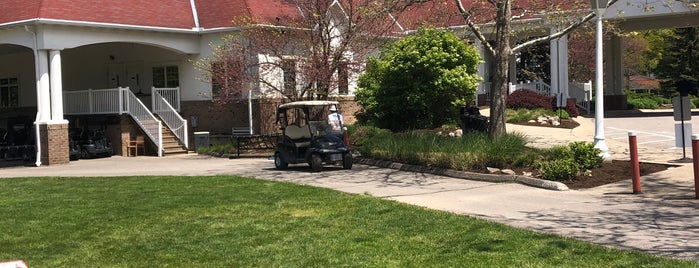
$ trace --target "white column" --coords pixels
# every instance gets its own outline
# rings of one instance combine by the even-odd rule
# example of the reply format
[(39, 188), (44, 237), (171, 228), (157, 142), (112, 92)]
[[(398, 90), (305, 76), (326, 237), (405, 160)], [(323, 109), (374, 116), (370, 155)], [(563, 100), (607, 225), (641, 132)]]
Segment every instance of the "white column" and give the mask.
[[(560, 84), (560, 72), (559, 74), (560, 66), (559, 67), (560, 62), (559, 39), (551, 39), (550, 42), (550, 72), (552, 92), (550, 93), (555, 93), (557, 98), (557, 107), (561, 105), (558, 101), (560, 98), (561, 89)], [(558, 31), (552, 27), (551, 32), (552, 34)]]
[(47, 51), (43, 50), (39, 50), (37, 53), (38, 61), (38, 79), (37, 84), (38, 88), (37, 93), (39, 94), (37, 97), (37, 102), (39, 114), (38, 118), (38, 122), (47, 123), (51, 118), (50, 88), (50, 84), (48, 56)]
[(595, 110), (595, 124), (594, 147), (599, 149), (601, 152), (601, 156), (606, 160), (611, 160), (608, 146), (606, 145), (604, 129), (604, 113), (603, 74), (603, 24), (602, 17), (603, 11), (597, 13), (596, 38), (596, 63)]
[(62, 68), (60, 50), (52, 50), (49, 52), (50, 62), (50, 78), (51, 112), (51, 121), (55, 123), (68, 123), (64, 120), (63, 109), (63, 104), (62, 75)]
[(559, 83), (562, 88), (561, 92), (563, 95), (563, 99), (564, 101), (568, 99), (570, 95), (569, 94), (569, 66), (568, 43), (568, 35), (563, 35), (565, 36), (560, 37), (558, 41), (559, 59), (558, 67), (559, 77)]

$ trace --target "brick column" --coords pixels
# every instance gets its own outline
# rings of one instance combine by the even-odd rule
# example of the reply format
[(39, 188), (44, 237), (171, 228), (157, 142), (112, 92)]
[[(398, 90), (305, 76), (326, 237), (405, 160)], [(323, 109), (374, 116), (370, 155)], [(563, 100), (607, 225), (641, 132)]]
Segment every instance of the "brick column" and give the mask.
[(39, 124), (41, 148), (41, 161), (42, 165), (65, 164), (69, 162), (69, 127), (68, 122), (64, 124)]

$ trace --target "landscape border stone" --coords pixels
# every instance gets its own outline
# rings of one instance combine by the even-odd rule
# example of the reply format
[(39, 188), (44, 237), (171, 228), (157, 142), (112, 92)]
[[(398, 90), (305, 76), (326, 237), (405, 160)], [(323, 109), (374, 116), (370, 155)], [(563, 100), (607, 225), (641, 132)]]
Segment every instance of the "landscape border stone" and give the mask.
[(383, 160), (355, 157), (354, 162), (360, 164), (368, 165), (405, 171), (426, 173), (456, 178), (482, 181), (498, 183), (509, 182), (513, 182), (544, 189), (560, 191), (566, 191), (570, 189), (563, 183), (519, 175), (497, 174), (487, 174), (455, 170), (443, 168), (406, 164)]

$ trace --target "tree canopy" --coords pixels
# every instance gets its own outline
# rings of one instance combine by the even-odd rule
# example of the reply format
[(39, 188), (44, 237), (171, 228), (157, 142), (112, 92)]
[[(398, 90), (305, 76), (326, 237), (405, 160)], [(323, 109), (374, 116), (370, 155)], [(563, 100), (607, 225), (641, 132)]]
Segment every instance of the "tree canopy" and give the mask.
[[(699, 61), (699, 28), (680, 28), (674, 30), (674, 35), (667, 39), (668, 44), (668, 48), (657, 66), (658, 77), (663, 78), (661, 85), (664, 91), (669, 93), (678, 90), (696, 90), (697, 85), (699, 85), (699, 66), (696, 61)], [(679, 88), (677, 84), (683, 82), (684, 88)]]
[(364, 108), (358, 119), (372, 122), (378, 126), (396, 131), (411, 129), (439, 127), (445, 123), (454, 122), (458, 117), (459, 108), (472, 101), (481, 78), (477, 76), (477, 65), (481, 61), (477, 50), (456, 37), (453, 33), (441, 30), (421, 29), (416, 34), (405, 38), (384, 49), (378, 59), (370, 59), (366, 72), (359, 79), (359, 89), (356, 94), (356, 100)]

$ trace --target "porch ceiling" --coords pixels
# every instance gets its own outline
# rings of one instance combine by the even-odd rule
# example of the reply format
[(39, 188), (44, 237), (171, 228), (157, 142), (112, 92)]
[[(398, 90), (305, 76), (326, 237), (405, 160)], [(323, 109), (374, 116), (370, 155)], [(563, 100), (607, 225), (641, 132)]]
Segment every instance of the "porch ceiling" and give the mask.
[(16, 45), (0, 44), (0, 55), (14, 54), (23, 52), (30, 51), (30, 48), (28, 48)]

